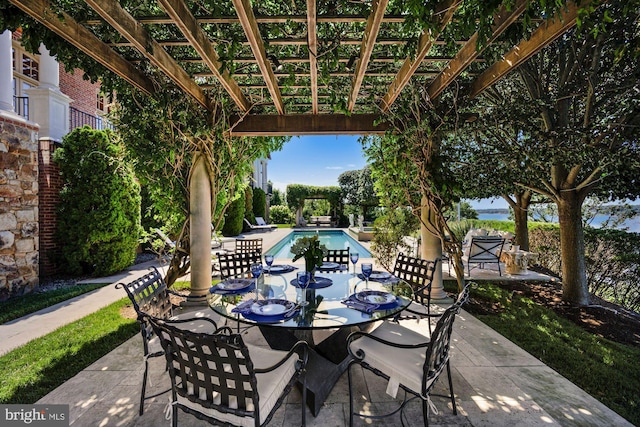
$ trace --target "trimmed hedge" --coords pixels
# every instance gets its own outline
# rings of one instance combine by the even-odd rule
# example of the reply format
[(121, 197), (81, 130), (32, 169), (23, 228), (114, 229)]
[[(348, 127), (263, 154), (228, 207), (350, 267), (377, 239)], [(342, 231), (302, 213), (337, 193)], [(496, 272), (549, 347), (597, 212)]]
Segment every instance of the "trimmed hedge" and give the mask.
[(232, 236), (236, 236), (242, 233), (244, 223), (243, 219), (244, 217), (245, 201), (245, 197), (239, 197), (230, 204), (225, 212), (225, 220), (222, 229), (222, 233), (224, 237)]
[(262, 189), (258, 188), (253, 188), (253, 212), (255, 217), (260, 217), (264, 218), (266, 213), (266, 194)]

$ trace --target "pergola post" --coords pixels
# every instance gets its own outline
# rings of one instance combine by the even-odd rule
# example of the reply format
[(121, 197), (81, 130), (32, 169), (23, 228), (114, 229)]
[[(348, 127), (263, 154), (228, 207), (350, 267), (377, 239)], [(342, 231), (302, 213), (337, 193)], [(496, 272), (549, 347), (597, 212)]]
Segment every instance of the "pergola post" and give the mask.
[(198, 297), (205, 296), (211, 286), (212, 263), (211, 258), (211, 187), (205, 162), (207, 158), (198, 151), (195, 155), (190, 184), (190, 249), (191, 289), (191, 296)]
[[(430, 232), (425, 225), (435, 223), (435, 213), (429, 208), (426, 200), (423, 195), (421, 214), (422, 218), (421, 225), (421, 258), (428, 260), (433, 260), (442, 256), (442, 246), (439, 238)], [(448, 296), (444, 291), (443, 287), (442, 268), (442, 263), (438, 263), (437, 267), (434, 273), (434, 278), (432, 283), (431, 298), (435, 302), (449, 300)]]

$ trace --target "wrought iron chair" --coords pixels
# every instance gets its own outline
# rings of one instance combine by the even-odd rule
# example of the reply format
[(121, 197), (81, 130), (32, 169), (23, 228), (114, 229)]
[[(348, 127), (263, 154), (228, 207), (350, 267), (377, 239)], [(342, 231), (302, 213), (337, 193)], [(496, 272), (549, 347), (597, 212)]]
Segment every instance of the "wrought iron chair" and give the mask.
[(302, 341), (296, 343), (288, 352), (247, 345), (240, 334), (234, 334), (229, 327), (222, 327), (212, 334), (191, 332), (175, 327), (172, 322), (153, 318), (148, 318), (163, 347), (169, 368), (172, 392), (172, 426), (178, 426), (178, 408), (212, 424), (247, 426), (252, 425), (259, 426), (266, 425), (297, 381), (302, 382), (302, 395), (301, 414), (303, 427), (306, 420), (306, 389), (305, 372), (308, 355), (308, 345)]
[(331, 262), (339, 264), (340, 267), (336, 269), (326, 269), (318, 268), (318, 271), (325, 272), (346, 272), (348, 271), (350, 251), (348, 247), (347, 249), (327, 250), (327, 255), (323, 258), (323, 262)]
[[(440, 261), (439, 257), (432, 261), (419, 258), (411, 257), (399, 252), (394, 266), (393, 273), (396, 277), (409, 283), (413, 290), (413, 301), (406, 310), (402, 311), (402, 316), (409, 314), (413, 317), (431, 317), (431, 289), (434, 276), (437, 265)], [(429, 330), (431, 333), (431, 323), (429, 323)], [(401, 319), (397, 315), (396, 320)], [(436, 317), (440, 317), (439, 313)]]
[(468, 274), (470, 276), (471, 264), (477, 264), (482, 270), (486, 264), (490, 264), (494, 263), (498, 265), (499, 275), (501, 276), (500, 258), (505, 240), (503, 237), (497, 236), (473, 236), (469, 246), (468, 252), (463, 255), (462, 260), (467, 263)]
[(240, 277), (249, 273), (251, 264), (261, 262), (261, 252), (257, 251), (249, 253), (222, 253), (218, 254), (219, 272), (222, 280), (233, 277)]
[(256, 239), (235, 239), (235, 253), (251, 253), (258, 252), (260, 256), (262, 255), (263, 243), (263, 238), (258, 238)]
[[(429, 338), (397, 323), (387, 322), (370, 333), (357, 331), (349, 335), (347, 347), (353, 359), (348, 368), (348, 375), (350, 402), (350, 411), (349, 426), (353, 425), (354, 415), (365, 418), (378, 419), (390, 416), (400, 412), (401, 422), (404, 426), (403, 410), (407, 403), (417, 398), (421, 400), (423, 413), (424, 425), (428, 427), (428, 412), (431, 405), (430, 392), (437, 379), (446, 367), (451, 400), (454, 416), (457, 412), (450, 368), (449, 354), (453, 322), (462, 305), (468, 296), (468, 288), (466, 293), (463, 292), (457, 302), (444, 311)], [(365, 414), (354, 411), (354, 399), (355, 395), (353, 387), (352, 366), (357, 364), (390, 382), (390, 386), (395, 383), (405, 392), (404, 399), (396, 409), (388, 413), (380, 415)], [(407, 400), (407, 393), (414, 396)]]
[(114, 287), (124, 289), (132, 303), (137, 315), (137, 319), (140, 325), (143, 344), (144, 371), (143, 376), (139, 412), (141, 416), (144, 411), (144, 401), (165, 393), (170, 390), (166, 390), (147, 396), (146, 390), (148, 375), (149, 359), (162, 356), (163, 352), (149, 324), (146, 320), (147, 316), (152, 316), (162, 319), (172, 319), (177, 323), (181, 323), (182, 327), (190, 330), (211, 331), (218, 329), (215, 321), (207, 317), (194, 318), (192, 313), (176, 316), (174, 314), (174, 309), (171, 299), (171, 295), (188, 298), (188, 296), (179, 294), (168, 289), (163, 277), (155, 267), (151, 267), (151, 271), (138, 279), (126, 284), (118, 283)]

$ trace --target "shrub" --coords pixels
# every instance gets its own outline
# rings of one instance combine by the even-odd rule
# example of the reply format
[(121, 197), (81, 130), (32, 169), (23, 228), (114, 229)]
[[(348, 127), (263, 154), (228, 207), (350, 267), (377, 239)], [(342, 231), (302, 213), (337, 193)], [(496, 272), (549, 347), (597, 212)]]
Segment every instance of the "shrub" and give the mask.
[(70, 274), (92, 274), (96, 276), (108, 275), (132, 265), (135, 259), (140, 231), (140, 206), (141, 202), (140, 189), (130, 164), (124, 161), (125, 147), (113, 132), (94, 130), (86, 126), (76, 129), (64, 137), (62, 147), (55, 152), (54, 159), (59, 165), (64, 184), (60, 197), (57, 237), (62, 244), (63, 268)]
[(253, 188), (253, 212), (255, 217), (265, 217), (266, 209), (266, 195), (264, 191), (259, 188)]
[(269, 212), (270, 212), (269, 217), (271, 223), (278, 224), (289, 224), (293, 222), (293, 216), (290, 211), (288, 207), (283, 205), (278, 205), (276, 206), (271, 206)]
[(405, 236), (413, 235), (419, 228), (419, 222), (416, 216), (406, 209), (395, 209), (393, 210), (388, 210), (383, 214), (378, 217), (374, 223), (374, 235), (371, 247), (371, 252), (379, 263), (386, 269), (392, 271), (394, 261), (398, 252), (411, 253), (412, 248), (406, 241)]
[(234, 200), (228, 207), (225, 213), (225, 220), (224, 225), (222, 228), (222, 232), (223, 236), (237, 236), (243, 231), (243, 223), (245, 204), (245, 198), (241, 196)]
[[(244, 198), (245, 203), (244, 206), (245, 210), (244, 211), (244, 216), (251, 224), (255, 224), (255, 216), (253, 212), (253, 190), (250, 186), (245, 189)], [(250, 229), (243, 223), (243, 226), (246, 232)]]

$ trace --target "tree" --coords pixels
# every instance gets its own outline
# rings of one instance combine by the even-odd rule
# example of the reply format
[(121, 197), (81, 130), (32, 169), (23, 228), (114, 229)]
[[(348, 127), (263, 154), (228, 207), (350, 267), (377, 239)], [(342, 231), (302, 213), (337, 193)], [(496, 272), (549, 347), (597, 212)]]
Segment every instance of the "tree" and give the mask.
[(112, 274), (132, 265), (135, 259), (140, 231), (140, 189), (130, 164), (125, 161), (125, 147), (112, 131), (97, 131), (86, 126), (74, 130), (64, 137), (63, 144), (54, 154), (54, 160), (59, 166), (64, 182), (60, 197), (57, 237), (62, 244), (63, 265), (68, 272), (74, 274), (92, 274), (99, 277)]
[(585, 25), (570, 32), (519, 68), (520, 90), (529, 96), (530, 117), (538, 127), (530, 140), (532, 148), (527, 170), (533, 179), (522, 183), (523, 187), (541, 194), (556, 204), (559, 217), (562, 259), (563, 300), (580, 305), (589, 304), (589, 292), (586, 278), (584, 237), (582, 221), (582, 204), (589, 195), (597, 195), (612, 200), (636, 197), (640, 192), (640, 96), (640, 66), (633, 52), (625, 52), (628, 41), (635, 39), (640, 12), (637, 8), (628, 10), (626, 2), (617, 1), (603, 4), (592, 19), (601, 25), (594, 27)]
[(338, 180), (341, 189), (346, 203), (360, 207), (362, 215), (367, 219), (368, 209), (379, 205), (379, 199), (375, 191), (370, 167), (366, 167), (360, 170), (346, 171), (339, 175)]

